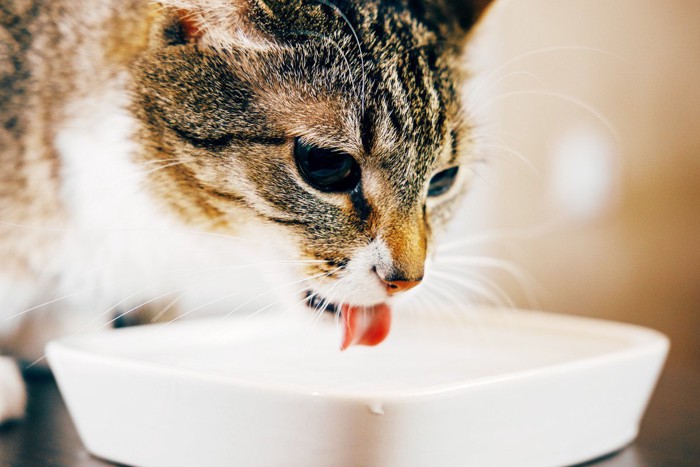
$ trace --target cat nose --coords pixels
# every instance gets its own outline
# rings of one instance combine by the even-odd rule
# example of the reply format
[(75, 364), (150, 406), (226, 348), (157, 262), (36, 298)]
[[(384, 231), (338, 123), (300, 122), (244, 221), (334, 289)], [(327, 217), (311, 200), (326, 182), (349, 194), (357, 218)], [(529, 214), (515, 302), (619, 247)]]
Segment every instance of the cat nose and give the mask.
[(422, 279), (414, 280), (397, 280), (389, 281), (382, 279), (386, 286), (386, 291), (390, 296), (407, 291), (415, 287), (420, 284)]

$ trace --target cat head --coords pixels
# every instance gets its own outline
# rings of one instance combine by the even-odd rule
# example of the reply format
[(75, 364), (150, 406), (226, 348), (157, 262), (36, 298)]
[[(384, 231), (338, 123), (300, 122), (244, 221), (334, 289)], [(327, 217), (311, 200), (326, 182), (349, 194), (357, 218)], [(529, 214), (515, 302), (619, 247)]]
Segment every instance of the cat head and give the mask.
[(464, 114), (461, 91), (465, 75), (462, 56), (468, 33), (489, 1), (465, 0), (456, 5), (440, 0), (345, 1), (315, 0), (165, 0), (153, 23), (149, 48), (134, 66), (134, 111), (140, 121), (143, 158), (173, 164), (150, 174), (151, 190), (188, 224), (236, 234), (244, 226), (255, 225), (289, 238), (289, 257), (310, 261), (299, 273), (313, 277), (308, 288), (335, 303), (370, 306), (385, 302), (390, 295), (418, 284), (424, 274), (425, 261), (434, 235), (451, 216), (470, 179), (473, 151), (469, 123)]

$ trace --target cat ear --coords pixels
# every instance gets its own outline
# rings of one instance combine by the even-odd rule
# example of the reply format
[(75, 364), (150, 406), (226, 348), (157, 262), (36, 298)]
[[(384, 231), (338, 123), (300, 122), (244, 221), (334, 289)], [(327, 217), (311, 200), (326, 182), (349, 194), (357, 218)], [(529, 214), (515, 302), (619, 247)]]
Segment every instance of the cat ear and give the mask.
[(484, 13), (493, 2), (493, 0), (448, 0), (448, 5), (450, 13), (456, 17), (461, 28), (466, 32), (470, 31), (479, 21)]
[(266, 12), (267, 8), (263, 0), (161, 0), (161, 4), (170, 12), (175, 19), (180, 42), (189, 43), (201, 43), (212, 46), (224, 46), (228, 44), (244, 42), (248, 45), (263, 47), (268, 45), (273, 41), (261, 31), (255, 27), (251, 19), (252, 14), (259, 16)]

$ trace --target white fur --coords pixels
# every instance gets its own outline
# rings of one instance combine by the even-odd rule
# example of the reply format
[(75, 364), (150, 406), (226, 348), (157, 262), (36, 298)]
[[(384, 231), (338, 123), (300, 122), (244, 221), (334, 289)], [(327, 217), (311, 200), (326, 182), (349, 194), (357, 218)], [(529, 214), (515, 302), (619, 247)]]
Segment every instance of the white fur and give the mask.
[[(126, 306), (191, 286), (199, 281), (211, 282), (201, 271), (227, 267), (235, 268), (225, 277), (229, 284), (224, 290), (231, 290), (234, 283), (241, 290), (246, 283), (260, 285), (259, 277), (251, 277), (250, 269), (236, 269), (243, 263), (262, 262), (258, 246), (265, 245), (268, 233), (259, 228), (252, 232), (239, 232), (247, 240), (241, 242), (190, 230), (176, 220), (152, 199), (144, 184), (146, 173), (159, 169), (160, 163), (137, 167), (130, 156), (134, 148), (128, 137), (133, 128), (133, 120), (124, 110), (123, 94), (109, 95), (84, 103), (84, 111), (64, 129), (57, 141), (65, 169), (63, 194), (73, 216), (75, 232), (67, 237), (61, 267), (62, 280), (67, 289), (85, 281), (85, 270), (94, 271), (94, 282), (108, 284), (107, 293), (101, 292), (89, 298), (88, 303), (107, 305), (132, 295)], [(99, 103), (97, 108), (89, 109), (90, 103)]]
[(387, 300), (386, 288), (376, 271), (382, 272), (382, 270), (390, 268), (392, 264), (392, 255), (384, 239), (378, 238), (354, 254), (340, 279), (331, 283), (321, 283), (314, 288), (324, 298), (333, 303), (349, 303), (355, 305), (361, 305), (370, 306)]
[[(155, 202), (144, 187), (145, 174), (158, 166), (137, 166), (132, 160), (134, 145), (129, 138), (135, 123), (125, 110), (126, 100), (125, 93), (112, 91), (74, 104), (67, 114), (75, 116), (58, 132), (55, 143), (61, 158), (62, 195), (68, 218), (58, 247), (46, 253), (33, 281), (20, 282), (0, 274), (0, 346), (29, 361), (41, 358), (46, 341), (56, 337), (87, 333), (103, 328), (116, 314), (158, 297), (165, 301), (177, 299), (187, 307), (206, 310), (205, 301), (212, 301), (212, 306), (227, 306), (232, 300), (218, 302), (211, 300), (211, 285), (216, 282), (221, 297), (241, 299), (230, 290), (260, 290), (260, 278), (248, 268), (231, 266), (252, 263), (249, 252), (256, 249), (256, 244), (234, 242), (230, 239), (193, 231), (180, 224)], [(3, 358), (0, 370), (0, 422), (23, 411), (23, 393), (16, 381), (16, 371), (9, 370), (9, 360)], [(251, 235), (265, 243), (265, 232), (258, 231)]]

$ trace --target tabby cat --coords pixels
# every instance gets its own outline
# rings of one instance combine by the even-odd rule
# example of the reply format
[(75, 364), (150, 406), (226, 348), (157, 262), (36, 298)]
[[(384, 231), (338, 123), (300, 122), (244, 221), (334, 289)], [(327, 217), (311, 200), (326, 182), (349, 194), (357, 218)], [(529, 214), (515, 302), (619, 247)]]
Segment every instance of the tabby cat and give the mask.
[[(184, 265), (205, 263), (209, 259), (234, 265), (244, 253), (267, 259), (296, 276), (293, 301), (341, 313), (346, 329), (342, 346), (380, 343), (389, 332), (391, 296), (420, 284), (435, 233), (446, 223), (469, 183), (475, 149), (461, 91), (466, 77), (463, 56), (468, 36), (490, 0), (161, 0), (4, 0), (0, 5), (0, 339), (5, 354), (31, 360), (42, 354), (45, 340), (86, 325), (83, 312), (133, 310), (163, 316), (162, 296), (193, 279), (189, 274), (170, 274)], [(24, 404), (22, 382), (11, 359), (0, 356), (0, 420), (21, 416)], [(222, 237), (243, 246), (234, 253), (220, 246)], [(114, 316), (104, 313), (92, 321), (99, 327)]]

